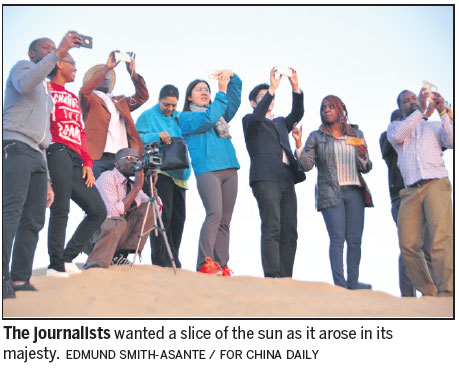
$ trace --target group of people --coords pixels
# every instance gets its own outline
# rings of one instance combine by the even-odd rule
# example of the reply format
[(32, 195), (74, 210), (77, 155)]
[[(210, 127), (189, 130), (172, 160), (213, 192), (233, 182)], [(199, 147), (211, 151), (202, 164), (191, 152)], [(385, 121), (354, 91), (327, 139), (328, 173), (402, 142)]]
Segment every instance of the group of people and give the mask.
[[(157, 170), (157, 176), (146, 180), (142, 166), (143, 146), (155, 142), (170, 144), (174, 138), (185, 138), (206, 216), (200, 231), (196, 271), (231, 277), (229, 262), (230, 224), (237, 196), (239, 163), (231, 139), (231, 122), (241, 103), (242, 80), (231, 70), (217, 71), (218, 90), (212, 102), (210, 85), (204, 80), (194, 80), (187, 87), (182, 112), (177, 111), (179, 90), (168, 84), (161, 89), (157, 104), (143, 112), (135, 123), (130, 113), (150, 99), (145, 81), (136, 71), (134, 53), (125, 65), (135, 87), (135, 94), (129, 97), (111, 95), (116, 79), (114, 68), (119, 64), (113, 51), (105, 64), (96, 65), (86, 72), (78, 98), (64, 87), (75, 80), (76, 67), (69, 50), (81, 45), (82, 40), (78, 33), (69, 31), (57, 48), (52, 40), (45, 38), (34, 40), (29, 47), (29, 61), (20, 61), (10, 70), (5, 93), (3, 115), (3, 298), (14, 298), (17, 290), (37, 290), (30, 282), (33, 260), (39, 232), (44, 227), (46, 207), (50, 207), (48, 238), (49, 263), (47, 276), (64, 277), (83, 272), (73, 261), (82, 251), (89, 255), (82, 270), (129, 263), (128, 255), (141, 253), (149, 236), (152, 264), (181, 267), (179, 252), (186, 216), (186, 192), (191, 169)], [(305, 172), (317, 167), (316, 204), (323, 216), (330, 240), (330, 262), (334, 284), (349, 289), (371, 289), (371, 285), (358, 281), (365, 207), (373, 207), (371, 194), (362, 175), (372, 168), (362, 130), (349, 122), (347, 108), (338, 96), (325, 96), (320, 107), (321, 124), (302, 145), (302, 127), (297, 127), (304, 114), (303, 95), (296, 70), (291, 69), (288, 77), (292, 90), (292, 110), (286, 117), (273, 117), (274, 97), (283, 77), (274, 67), (270, 72), (270, 83), (255, 86), (248, 95), (253, 112), (243, 117), (242, 126), (250, 162), (249, 183), (258, 205), (261, 222), (261, 259), (265, 277), (279, 278), (292, 276), (297, 244), (297, 202), (294, 185), (306, 179)], [(452, 119), (441, 95), (421, 90), (419, 97), (405, 90), (398, 96), (399, 115), (392, 117), (386, 136), (381, 136), (381, 148), (389, 168), (394, 220), (398, 226), (401, 252), (400, 272), (411, 286), (412, 296), (415, 289), (432, 296), (449, 296), (453, 293), (451, 187), (441, 155), (444, 149), (453, 147)], [(65, 246), (70, 198), (85, 212), (85, 216)], [(441, 123), (426, 120), (435, 108), (441, 116)], [(151, 200), (157, 200), (161, 210), (159, 214), (152, 211)], [(294, 154), (289, 143), (290, 132), (297, 146)], [(156, 217), (161, 217), (163, 235), (159, 234)], [(348, 246), (344, 273), (344, 243)], [(431, 261), (430, 272), (425, 261)], [(153, 230), (150, 235), (141, 230)]]

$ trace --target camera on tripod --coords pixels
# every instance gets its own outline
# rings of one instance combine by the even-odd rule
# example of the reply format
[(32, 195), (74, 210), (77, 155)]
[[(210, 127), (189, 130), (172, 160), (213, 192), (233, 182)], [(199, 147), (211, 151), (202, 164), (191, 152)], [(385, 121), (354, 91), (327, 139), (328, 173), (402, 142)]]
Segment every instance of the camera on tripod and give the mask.
[(144, 145), (144, 153), (142, 161), (142, 164), (138, 164), (134, 167), (135, 171), (139, 171), (142, 169), (145, 171), (149, 170), (153, 170), (162, 165), (162, 158), (160, 154), (159, 156), (161, 146), (161, 142), (152, 142), (154, 143)]

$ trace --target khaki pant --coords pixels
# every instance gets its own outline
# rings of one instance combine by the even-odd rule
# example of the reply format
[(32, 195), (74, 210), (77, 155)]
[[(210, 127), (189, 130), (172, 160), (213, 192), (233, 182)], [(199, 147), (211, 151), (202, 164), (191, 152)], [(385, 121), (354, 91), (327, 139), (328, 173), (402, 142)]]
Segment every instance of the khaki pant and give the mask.
[[(407, 270), (416, 289), (428, 296), (453, 296), (453, 240), (452, 217), (451, 184), (448, 177), (431, 181), (420, 188), (408, 188), (400, 190), (401, 203), (397, 223), (401, 251)], [(433, 273), (433, 279), (429, 272), (422, 248), (423, 242), (423, 231), (426, 224), (432, 239), (432, 247), (431, 254)]]
[[(133, 253), (136, 251), (142, 227), (144, 216), (146, 212), (148, 203), (144, 203), (129, 213), (126, 217), (108, 218), (105, 220), (100, 229), (93, 237), (96, 240), (94, 248), (88, 257), (86, 264), (97, 262), (102, 266), (106, 268), (110, 265), (114, 254), (119, 250), (127, 250)], [(151, 205), (144, 229), (145, 232), (153, 227), (153, 215)], [(139, 253), (142, 251), (149, 234), (149, 232), (141, 238)]]

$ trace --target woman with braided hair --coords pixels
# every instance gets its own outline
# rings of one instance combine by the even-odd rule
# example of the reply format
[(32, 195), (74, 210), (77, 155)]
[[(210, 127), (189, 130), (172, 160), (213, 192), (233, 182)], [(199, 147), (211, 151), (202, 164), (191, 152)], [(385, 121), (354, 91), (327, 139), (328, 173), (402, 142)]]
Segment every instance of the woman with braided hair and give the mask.
[[(322, 100), (320, 111), (322, 123), (318, 130), (311, 132), (303, 149), (301, 140), (302, 136), (302, 130), (295, 127), (293, 131), (293, 136), (296, 142), (297, 154), (300, 164), (304, 171), (309, 171), (316, 165), (318, 172), (318, 179), (316, 187), (316, 200), (317, 210), (322, 213), (330, 239), (330, 245), (329, 254), (334, 284), (349, 289), (371, 289), (371, 285), (358, 282), (361, 253), (361, 242), (364, 224), (364, 208), (373, 206), (370, 193), (364, 180), (362, 174), (370, 171), (372, 167), (362, 131), (359, 130), (357, 125), (353, 125), (348, 122), (348, 113), (345, 105), (338, 96), (329, 95)], [(347, 245), (347, 279), (344, 274), (343, 257), (344, 241)]]

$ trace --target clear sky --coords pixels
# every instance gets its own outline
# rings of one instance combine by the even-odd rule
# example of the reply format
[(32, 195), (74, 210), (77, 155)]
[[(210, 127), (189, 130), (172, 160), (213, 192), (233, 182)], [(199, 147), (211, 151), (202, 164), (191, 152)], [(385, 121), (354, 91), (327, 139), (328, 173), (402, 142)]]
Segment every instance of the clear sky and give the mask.
[[(77, 78), (67, 88), (78, 95), (84, 73), (92, 66), (106, 62), (109, 52), (116, 49), (136, 52), (137, 72), (145, 77), (151, 99), (133, 114), (134, 119), (156, 103), (160, 88), (167, 83), (175, 84), (180, 90), (179, 111), (183, 106), (183, 95), (189, 82), (197, 78), (207, 78), (207, 69), (233, 69), (243, 81), (242, 102), (238, 112), (231, 122), (231, 133), (241, 167), (239, 174), (239, 191), (231, 225), (230, 268), (238, 275), (263, 276), (260, 255), (260, 223), (257, 205), (248, 183), (249, 159), (245, 146), (241, 122), (243, 116), (252, 110), (248, 101), (248, 93), (256, 84), (269, 81), (269, 70), (276, 65), (292, 66), (297, 70), (305, 99), (305, 114), (302, 120), (304, 139), (320, 125), (319, 108), (322, 97), (331, 94), (341, 97), (348, 109), (351, 123), (358, 124), (365, 134), (373, 169), (365, 178), (373, 195), (375, 208), (366, 209), (359, 280), (373, 284), (374, 289), (398, 295), (398, 261), (399, 249), (395, 226), (391, 218), (386, 166), (380, 155), (379, 136), (387, 127), (391, 113), (396, 107), (396, 97), (401, 90), (408, 89), (418, 93), (424, 79), (435, 84), (447, 101), (453, 101), (453, 6), (390, 6), (238, 7), (182, 7), (164, 6), (160, 7), (8, 6), (3, 8), (3, 90), (10, 69), (16, 61), (27, 58), (28, 44), (37, 37), (48, 37), (59, 43), (66, 31), (74, 30), (94, 38), (94, 49), (70, 50), (77, 64)], [(296, 186), (298, 202), (298, 246), (293, 276), (297, 280), (332, 282), (328, 253), (329, 238), (321, 214), (315, 210), (314, 189), (317, 173), (313, 170), (307, 174), (307, 180)], [(195, 270), (199, 232), (205, 214), (192, 173), (187, 194), (187, 217), (180, 254), (183, 269)], [(274, 115), (288, 115), (291, 107), (291, 88), (286, 77), (276, 93)], [(116, 67), (117, 79), (114, 93), (129, 95), (135, 91), (123, 64)], [(40, 235), (34, 268), (48, 265), (47, 244), (47, 224)], [(73, 203), (66, 237), (68, 241), (83, 216), (82, 211)], [(453, 172), (453, 151), (445, 152), (445, 160), (451, 179)], [(150, 248), (147, 242), (141, 263), (150, 263)], [(215, 81), (211, 80), (212, 97), (218, 89)], [(81, 255), (76, 261), (85, 262)], [(436, 112), (431, 119), (439, 119)]]

